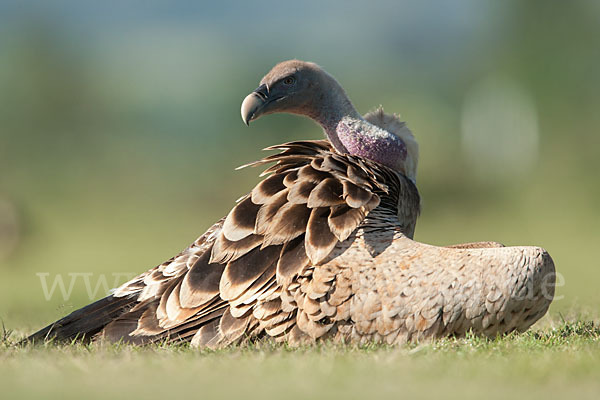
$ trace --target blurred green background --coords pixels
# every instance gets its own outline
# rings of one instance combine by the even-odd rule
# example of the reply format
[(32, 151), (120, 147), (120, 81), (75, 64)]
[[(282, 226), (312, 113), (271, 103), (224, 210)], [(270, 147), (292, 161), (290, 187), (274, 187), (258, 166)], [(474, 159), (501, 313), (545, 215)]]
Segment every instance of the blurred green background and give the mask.
[[(0, 317), (6, 326), (24, 334), (91, 301), (82, 273), (86, 275), (97, 299), (104, 294), (101, 280), (124, 282), (124, 274), (136, 274), (169, 258), (201, 234), (257, 182), (258, 170), (233, 171), (236, 166), (261, 157), (260, 148), (287, 140), (322, 138), (321, 130), (310, 121), (290, 115), (273, 115), (245, 127), (238, 114), (241, 101), (273, 64), (292, 57), (316, 62), (338, 78), (360, 111), (366, 112), (380, 104), (388, 111), (402, 113), (421, 145), (418, 185), (423, 198), (423, 212), (417, 226), (416, 240), (440, 245), (467, 241), (496, 240), (509, 245), (534, 244), (548, 248), (563, 278), (550, 314), (598, 313), (600, 273), (596, 247), (600, 241), (600, 135), (600, 3), (595, 1), (354, 1), (321, 1), (285, 2), (270, 0), (206, 2), (190, 1), (0, 1)], [(43, 280), (50, 286), (58, 276), (72, 293), (65, 301), (57, 286), (51, 297), (44, 293)]]

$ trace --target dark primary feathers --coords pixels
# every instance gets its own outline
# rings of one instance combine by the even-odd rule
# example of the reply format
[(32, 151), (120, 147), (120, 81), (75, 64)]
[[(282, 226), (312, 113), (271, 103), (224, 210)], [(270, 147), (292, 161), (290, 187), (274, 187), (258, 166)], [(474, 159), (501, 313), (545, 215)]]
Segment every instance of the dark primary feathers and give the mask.
[[(301, 299), (303, 309), (320, 297), (333, 278), (325, 276), (313, 276), (313, 267), (326, 262), (336, 245), (347, 240), (370, 212), (377, 208), (379, 217), (397, 221), (394, 225), (411, 237), (419, 210), (419, 196), (416, 188), (410, 180), (386, 167), (359, 157), (337, 154), (327, 140), (294, 142), (267, 148), (281, 151), (248, 165), (256, 166), (274, 163), (262, 173), (268, 175), (223, 218), (178, 256), (144, 273), (116, 290), (114, 294), (68, 316), (32, 335), (29, 339), (37, 341), (52, 337), (62, 340), (85, 336), (89, 339), (105, 338), (114, 341), (122, 340), (139, 344), (161, 340), (190, 341), (196, 345), (215, 347), (224, 345), (252, 336), (267, 335), (282, 339), (293, 333), (297, 324), (301, 324), (305, 334), (307, 321), (298, 317), (296, 299), (285, 298), (287, 288), (298, 285), (298, 278), (314, 280), (314, 294)], [(310, 336), (331, 327), (335, 315), (324, 315), (311, 322)], [(350, 292), (341, 297), (347, 300)]]

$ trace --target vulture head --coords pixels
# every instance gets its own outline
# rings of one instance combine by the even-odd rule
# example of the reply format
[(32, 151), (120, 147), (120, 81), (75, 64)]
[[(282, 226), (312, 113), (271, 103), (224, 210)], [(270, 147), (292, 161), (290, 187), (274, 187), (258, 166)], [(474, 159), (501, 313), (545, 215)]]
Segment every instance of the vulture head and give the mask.
[(290, 60), (279, 63), (264, 76), (260, 82), (260, 86), (245, 98), (241, 108), (242, 118), (246, 124), (264, 115), (275, 113), (290, 113), (308, 116), (320, 122), (321, 118), (329, 111), (338, 106), (331, 97), (339, 92), (346, 97), (341, 87), (334, 78), (315, 63), (294, 60)]
[(322, 126), (328, 139), (339, 153), (357, 155), (380, 163), (394, 169), (410, 178), (414, 182), (416, 178), (416, 165), (418, 158), (418, 148), (410, 130), (394, 115), (383, 114), (382, 110), (362, 116), (356, 110), (343, 89), (336, 79), (315, 63), (296, 60), (288, 60), (275, 65), (262, 79), (259, 86), (243, 100), (241, 107), (241, 116), (246, 125), (264, 115), (275, 113), (289, 113), (307, 116)]

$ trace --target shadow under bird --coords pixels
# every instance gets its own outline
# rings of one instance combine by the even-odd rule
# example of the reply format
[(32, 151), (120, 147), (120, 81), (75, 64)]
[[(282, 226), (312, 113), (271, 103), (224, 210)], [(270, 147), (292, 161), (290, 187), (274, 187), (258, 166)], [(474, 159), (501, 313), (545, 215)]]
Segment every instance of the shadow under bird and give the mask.
[(27, 341), (60, 340), (106, 340), (142, 344), (160, 341), (187, 342), (200, 347), (216, 348), (266, 337), (294, 345), (324, 340), (349, 343), (381, 342), (393, 344), (472, 332), (489, 336), (525, 330), (546, 313), (554, 294), (554, 263), (546, 251), (538, 247), (505, 247), (493, 241), (436, 248), (412, 240), (420, 205), (416, 182), (418, 146), (410, 130), (394, 115), (386, 114), (380, 109), (361, 117), (338, 82), (316, 64), (292, 60), (277, 64), (261, 81), (259, 87), (245, 98), (240, 111), (246, 124), (266, 114), (285, 112), (307, 116), (321, 125), (328, 140), (292, 142), (267, 148), (279, 152), (248, 165), (267, 166), (262, 180), (225, 216), (180, 254), (118, 287), (113, 294), (76, 311), (30, 336)]

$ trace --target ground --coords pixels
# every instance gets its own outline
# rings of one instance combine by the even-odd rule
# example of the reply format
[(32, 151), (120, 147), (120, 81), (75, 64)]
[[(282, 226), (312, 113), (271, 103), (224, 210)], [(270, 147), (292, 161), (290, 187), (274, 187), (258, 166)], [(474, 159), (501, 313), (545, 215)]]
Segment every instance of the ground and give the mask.
[[(527, 333), (488, 340), (475, 337), (399, 347), (372, 346), (364, 348), (324, 345), (315, 348), (291, 349), (263, 344), (214, 352), (200, 351), (186, 347), (68, 346), (17, 347), (13, 342), (103, 295), (106, 289), (115, 286), (114, 279), (125, 279), (122, 273), (136, 274), (176, 254), (230, 207), (223, 199), (223, 210), (200, 206), (144, 203), (142, 193), (132, 199), (114, 198), (115, 203), (128, 205), (106, 207), (107, 197), (87, 192), (76, 200), (89, 199), (89, 205), (78, 207), (76, 202), (41, 201), (37, 195), (32, 220), (38, 221), (13, 257), (0, 263), (0, 320), (11, 333), (0, 346), (0, 398), (137, 398), (152, 397), (175, 398), (190, 394), (196, 398), (300, 398), (489, 398), (493, 399), (528, 398), (598, 398), (600, 393), (600, 337), (597, 283), (600, 277), (595, 248), (598, 238), (596, 210), (579, 203), (572, 213), (558, 212), (551, 202), (526, 201), (529, 197), (504, 195), (496, 200), (466, 203), (450, 199), (441, 209), (426, 202), (417, 230), (417, 239), (426, 243), (445, 244), (478, 240), (498, 240), (509, 245), (524, 244), (543, 245), (554, 258), (559, 276), (556, 296), (548, 314)], [(60, 277), (71, 294), (65, 297), (57, 287), (51, 296), (44, 291), (44, 273), (49, 286)], [(211, 210), (212, 215), (190, 215), (190, 210)], [(235, 198), (234, 194), (226, 193), (222, 197)], [(432, 193), (424, 199), (437, 199)]]
[(197, 398), (243, 398), (247, 399), (367, 398), (485, 398), (494, 399), (521, 398), (536, 399), (559, 398), (596, 399), (600, 391), (600, 328), (592, 322), (546, 321), (545, 326), (520, 335), (514, 334), (490, 340), (478, 337), (451, 338), (428, 343), (394, 347), (372, 345), (359, 347), (324, 344), (314, 347), (295, 349), (263, 343), (217, 351), (201, 351), (185, 346), (154, 346), (145, 348), (122, 345), (71, 345), (15, 346), (11, 333), (6, 331), (0, 353), (0, 391), (4, 398), (146, 398), (151, 397), (176, 398), (188, 395)]

